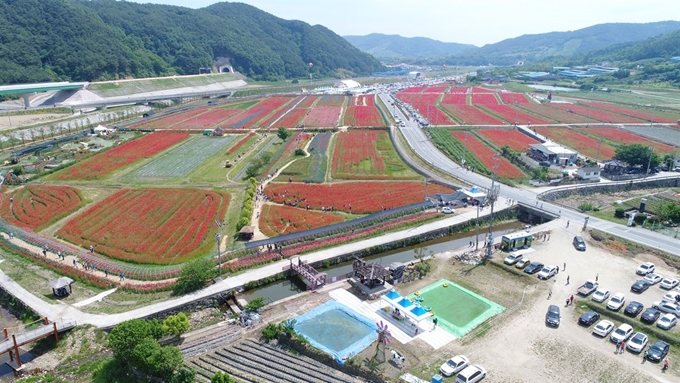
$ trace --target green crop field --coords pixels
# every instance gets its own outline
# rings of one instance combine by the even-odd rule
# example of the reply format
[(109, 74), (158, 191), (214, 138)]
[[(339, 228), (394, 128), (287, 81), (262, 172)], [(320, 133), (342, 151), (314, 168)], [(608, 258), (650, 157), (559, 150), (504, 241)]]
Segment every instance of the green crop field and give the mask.
[(106, 97), (123, 96), (132, 94), (186, 87), (211, 85), (211, 84), (236, 80), (237, 78), (231, 74), (214, 74), (216, 75), (186, 76), (179, 76), (133, 80), (126, 80), (97, 83), (91, 83), (87, 89), (101, 96)]

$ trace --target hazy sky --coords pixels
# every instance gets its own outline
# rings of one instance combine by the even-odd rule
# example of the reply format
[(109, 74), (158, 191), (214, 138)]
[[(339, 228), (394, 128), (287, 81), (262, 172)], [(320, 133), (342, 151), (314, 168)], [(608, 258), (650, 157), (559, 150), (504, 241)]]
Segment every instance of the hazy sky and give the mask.
[[(373, 33), (398, 34), (407, 37), (423, 36), (447, 42), (469, 43), (479, 46), (526, 34), (575, 30), (601, 23), (620, 22), (638, 23), (680, 19), (680, 0), (575, 0), (567, 1), (523, 0), (281, 0), (240, 0), (281, 18), (301, 20), (311, 24), (322, 24), (340, 35), (362, 35)], [(133, 0), (139, 2), (168, 4), (196, 8), (201, 8), (219, 1), (215, 0)]]

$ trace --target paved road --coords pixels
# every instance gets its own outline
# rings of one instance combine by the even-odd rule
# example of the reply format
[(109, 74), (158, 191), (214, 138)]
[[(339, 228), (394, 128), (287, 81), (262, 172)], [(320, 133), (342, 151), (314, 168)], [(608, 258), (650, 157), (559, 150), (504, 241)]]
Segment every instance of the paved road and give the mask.
[[(492, 180), (482, 175), (467, 171), (449, 158), (436, 148), (416, 122), (407, 119), (399, 108), (391, 106), (393, 99), (389, 94), (380, 94), (379, 96), (394, 116), (405, 122), (405, 127), (399, 128), (413, 150), (421, 157), (435, 167), (471, 184), (487, 188), (491, 188)], [(659, 249), (680, 257), (680, 240), (644, 229), (628, 227), (608, 221), (590, 217), (588, 221), (588, 226), (650, 247)], [(562, 216), (562, 218), (570, 220), (572, 225), (583, 225), (586, 215), (576, 211), (565, 209), (559, 206), (544, 202), (537, 201), (538, 190), (521, 189), (500, 185), (500, 195), (513, 200), (527, 204), (540, 206), (547, 211)]]

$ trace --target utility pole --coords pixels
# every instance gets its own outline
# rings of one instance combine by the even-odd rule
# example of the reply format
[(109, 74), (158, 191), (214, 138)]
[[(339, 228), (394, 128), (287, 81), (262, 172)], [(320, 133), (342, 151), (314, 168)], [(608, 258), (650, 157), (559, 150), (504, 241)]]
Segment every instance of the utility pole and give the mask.
[(650, 154), (646, 171), (647, 176), (649, 176), (651, 173), (651, 169), (650, 169), (652, 157), (653, 157), (653, 153), (654, 147), (650, 146), (649, 148), (650, 150)]
[(598, 163), (599, 159), (600, 145), (601, 147), (602, 140), (599, 140), (597, 148), (596, 156), (595, 160), (596, 164)]
[(480, 207), (479, 202), (476, 207), (477, 209), (476, 228), (476, 245), (475, 250), (478, 250), (479, 234), (480, 225), (479, 224), (479, 215)]
[(487, 200), (491, 203), (490, 220), (489, 231), (487, 241), (486, 256), (487, 260), (491, 258), (493, 247), (493, 219), (494, 205), (499, 195), (500, 187), (495, 185), (497, 174), (498, 164), (497, 166), (498, 155), (496, 152), (493, 156), (494, 163), (493, 170), (492, 184), (489, 190), (487, 196)]
[(215, 222), (218, 228), (218, 230), (215, 235), (216, 240), (217, 244), (218, 262), (218, 276), (222, 277), (221, 276), (222, 267), (220, 246), (221, 242), (221, 231), (223, 227), (223, 223), (218, 219), (216, 219)]

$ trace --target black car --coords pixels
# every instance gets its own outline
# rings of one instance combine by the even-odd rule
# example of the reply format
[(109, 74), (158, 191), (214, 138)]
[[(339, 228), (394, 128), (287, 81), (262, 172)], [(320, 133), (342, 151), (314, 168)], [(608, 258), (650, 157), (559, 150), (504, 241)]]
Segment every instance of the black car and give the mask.
[(530, 274), (534, 274), (540, 271), (544, 266), (544, 264), (539, 262), (533, 262), (523, 270), (525, 271), (523, 272)]
[(644, 309), (644, 305), (642, 303), (635, 301), (631, 301), (627, 306), (624, 311), (625, 314), (630, 316), (635, 317)]
[(651, 285), (652, 284), (648, 281), (644, 280), (637, 280), (631, 287), (631, 291), (637, 293), (641, 293), (647, 290)]
[(648, 324), (652, 324), (658, 319), (660, 315), (660, 311), (656, 309), (652, 308), (647, 308), (642, 314), (640, 320), (643, 322)]
[(592, 311), (587, 311), (579, 317), (578, 322), (578, 323), (582, 325), (589, 326), (591, 325), (600, 319), (600, 314), (596, 312)]
[(556, 305), (550, 305), (546, 314), (546, 325), (554, 327), (559, 327), (560, 323), (560, 308)]
[(652, 344), (645, 354), (647, 359), (654, 362), (658, 362), (662, 361), (669, 352), (670, 348), (669, 344), (665, 342), (659, 340)]
[(586, 244), (584, 240), (581, 236), (575, 236), (573, 240), (573, 245), (577, 250), (581, 251), (585, 251), (586, 249)]

